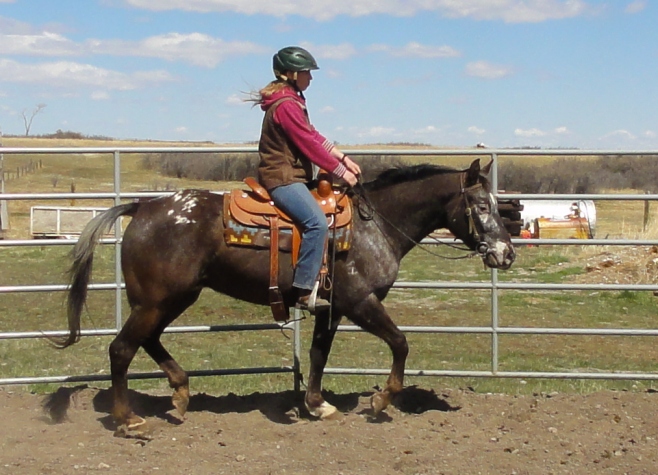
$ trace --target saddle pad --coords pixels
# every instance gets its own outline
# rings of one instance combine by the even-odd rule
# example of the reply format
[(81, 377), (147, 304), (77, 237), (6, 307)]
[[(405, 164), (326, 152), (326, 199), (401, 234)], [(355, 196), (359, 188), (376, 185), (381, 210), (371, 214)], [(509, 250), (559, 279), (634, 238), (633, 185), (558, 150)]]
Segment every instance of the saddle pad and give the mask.
[[(245, 226), (234, 219), (229, 214), (225, 214), (225, 223), (224, 237), (227, 245), (240, 246), (245, 246), (269, 249), (271, 243), (270, 232), (269, 228), (250, 226)], [(336, 229), (334, 238), (334, 231), (330, 229), (329, 236), (330, 242), (334, 243), (337, 252), (348, 251), (351, 246), (352, 229), (351, 224)], [(280, 229), (279, 234), (279, 251), (292, 252), (293, 232), (291, 229)]]
[[(253, 222), (258, 220), (250, 218), (251, 214), (243, 212), (241, 208), (233, 205), (233, 194), (224, 196), (224, 211), (223, 215), (224, 227), (224, 238), (227, 245), (246, 246), (261, 248), (270, 248), (270, 235), (269, 222), (263, 218), (266, 225), (254, 225)], [(330, 228), (329, 235), (330, 240), (335, 241), (336, 252), (348, 251), (351, 246), (352, 230), (351, 221), (347, 220), (345, 224), (341, 224), (348, 213), (351, 218), (351, 202), (345, 197), (346, 203), (345, 210), (337, 220), (340, 226), (334, 230)], [(293, 236), (294, 232), (292, 224), (286, 216), (287, 221), (279, 219), (279, 250), (291, 252), (294, 240)], [(234, 214), (235, 210), (242, 218), (237, 220)], [(250, 222), (245, 225), (244, 220)], [(271, 204), (271, 209), (276, 209)], [(243, 217), (246, 213), (248, 218)]]
[[(284, 213), (276, 208), (271, 201), (264, 201), (251, 191), (239, 190), (232, 190), (230, 195), (225, 195), (225, 201), (228, 197), (228, 206), (230, 215), (234, 220), (247, 226), (269, 227), (268, 216), (279, 216), (279, 227), (285, 229), (292, 229), (293, 225), (292, 220)], [(352, 214), (352, 207), (350, 199), (344, 195), (334, 193), (334, 197), (322, 198), (313, 190), (312, 193), (325, 215), (335, 215), (335, 227), (343, 227), (351, 222)], [(340, 196), (338, 203), (335, 199)], [(329, 227), (334, 227), (332, 222)]]

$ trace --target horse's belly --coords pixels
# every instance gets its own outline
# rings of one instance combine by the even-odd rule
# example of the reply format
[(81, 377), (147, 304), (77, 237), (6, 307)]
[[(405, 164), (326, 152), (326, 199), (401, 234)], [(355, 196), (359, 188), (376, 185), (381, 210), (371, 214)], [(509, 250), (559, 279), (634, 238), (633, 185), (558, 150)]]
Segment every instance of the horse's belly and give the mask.
[[(270, 258), (268, 250), (239, 247), (225, 247), (206, 267), (203, 281), (204, 285), (216, 291), (241, 300), (264, 305), (269, 304), (270, 270)], [(289, 253), (280, 253), (279, 258), (278, 274), (275, 282), (283, 293), (287, 293), (291, 289), (292, 281), (292, 267)]]

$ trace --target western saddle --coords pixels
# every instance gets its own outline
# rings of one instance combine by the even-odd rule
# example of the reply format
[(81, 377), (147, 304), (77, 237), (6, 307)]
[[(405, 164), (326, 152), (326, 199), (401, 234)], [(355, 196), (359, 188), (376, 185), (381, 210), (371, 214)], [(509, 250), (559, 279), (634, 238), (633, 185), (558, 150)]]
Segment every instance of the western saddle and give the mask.
[[(224, 196), (224, 238), (227, 245), (246, 246), (270, 249), (270, 268), (269, 301), (275, 321), (286, 321), (290, 319), (289, 308), (285, 305), (278, 284), (279, 260), (279, 251), (291, 252), (292, 268), (296, 267), (301, 241), (301, 229), (284, 213), (275, 207), (266, 189), (252, 177), (248, 177), (243, 180), (249, 186), (249, 190), (237, 189)], [(352, 208), (350, 199), (341, 191), (333, 187), (328, 174), (321, 172), (318, 176), (318, 188), (311, 192), (327, 217), (334, 250), (340, 252), (349, 250), (351, 242), (351, 230)], [(320, 275), (321, 282), (325, 281), (328, 271), (327, 260), (328, 243), (325, 241), (323, 265)]]

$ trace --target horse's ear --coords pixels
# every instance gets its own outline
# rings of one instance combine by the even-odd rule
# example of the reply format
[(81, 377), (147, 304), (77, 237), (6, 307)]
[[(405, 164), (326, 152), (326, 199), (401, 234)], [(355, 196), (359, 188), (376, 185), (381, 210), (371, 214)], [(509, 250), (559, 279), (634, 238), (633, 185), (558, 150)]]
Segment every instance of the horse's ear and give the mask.
[(491, 159), (488, 164), (484, 166), (481, 170), (481, 173), (484, 175), (488, 176), (489, 174), (494, 161), (495, 160)]
[(481, 169), (480, 166), (480, 159), (475, 159), (471, 164), (469, 168), (466, 172), (466, 186), (471, 186), (479, 182), (479, 177)]

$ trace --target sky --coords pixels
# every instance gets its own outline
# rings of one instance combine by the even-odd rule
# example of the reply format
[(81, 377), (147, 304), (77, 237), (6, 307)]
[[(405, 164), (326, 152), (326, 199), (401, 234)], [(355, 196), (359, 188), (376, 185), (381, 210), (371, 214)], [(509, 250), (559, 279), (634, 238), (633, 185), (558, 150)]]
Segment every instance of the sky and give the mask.
[(0, 0), (0, 129), (4, 134), (25, 135), (25, 119), (32, 119), (30, 135), (52, 134), (58, 130), (116, 138), (244, 144), (257, 142), (263, 113), (244, 99), (272, 80), (272, 55), (283, 46), (300, 45), (311, 52), (320, 65), (306, 94), (312, 124), (326, 137), (341, 145), (415, 143), (446, 147), (472, 147), (479, 143), (496, 148), (519, 147), (648, 150), (658, 150), (658, 2), (639, 0), (185, 0)]

